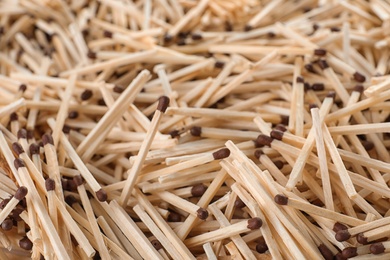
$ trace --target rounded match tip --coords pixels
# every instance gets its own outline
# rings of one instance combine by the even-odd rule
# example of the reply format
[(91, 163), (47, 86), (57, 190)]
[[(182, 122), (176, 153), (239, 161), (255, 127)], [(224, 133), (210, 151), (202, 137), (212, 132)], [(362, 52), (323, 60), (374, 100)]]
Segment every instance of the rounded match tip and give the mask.
[(377, 255), (375, 254), (380, 254), (385, 252), (385, 248), (383, 244), (384, 243), (379, 242), (381, 243), (375, 243), (370, 245), (370, 251), (371, 253)]
[(23, 128), (21, 129), (17, 132), (17, 138), (19, 139), (23, 138), (26, 139), (27, 137), (27, 130)]
[(45, 180), (45, 186), (47, 191), (53, 191), (55, 188), (55, 181), (53, 179), (49, 178)]
[(355, 256), (357, 256), (357, 248), (355, 247), (348, 247), (342, 250), (342, 256), (345, 258), (351, 258)]
[(169, 104), (170, 100), (167, 96), (161, 96), (158, 101), (158, 103), (157, 110), (158, 110), (164, 113), (166, 110)]
[(353, 75), (353, 78), (358, 82), (362, 83), (366, 81), (366, 77), (360, 73), (359, 72), (355, 72)]
[(223, 148), (217, 151), (212, 154), (215, 160), (223, 159), (229, 157), (230, 153), (230, 150), (227, 148)]
[(259, 229), (262, 225), (263, 223), (261, 219), (257, 217), (253, 218), (252, 218), (248, 220), (248, 223), (247, 228), (251, 229), (252, 230)]
[(34, 143), (32, 143), (29, 148), (30, 152), (31, 155), (38, 154), (39, 154), (40, 147), (38, 147), (40, 146)]
[(107, 201), (108, 197), (107, 192), (105, 190), (101, 189), (99, 190), (95, 193), (97, 198), (100, 202), (104, 202)]
[(14, 142), (12, 145), (12, 148), (15, 153), (19, 156), (21, 154), (25, 152), (22, 146), (18, 142)]
[(22, 200), (27, 194), (28, 193), (28, 189), (24, 186), (22, 186), (18, 188), (14, 196), (14, 198), (18, 200)]
[(202, 131), (201, 127), (195, 126), (190, 129), (190, 134), (193, 136), (197, 136), (197, 137), (201, 136)]
[(24, 249), (25, 250), (31, 250), (33, 246), (33, 244), (27, 237), (23, 237), (20, 241), (19, 239), (19, 244), (20, 248)]
[(357, 241), (361, 244), (366, 245), (369, 243), (367, 237), (365, 237), (363, 233), (359, 233), (356, 237)]
[(277, 194), (274, 198), (275, 203), (277, 203), (279, 205), (287, 205), (288, 203), (288, 197), (282, 194)]
[(42, 137), (43, 146), (44, 145), (48, 144), (52, 144), (53, 146), (54, 142), (52, 136), (49, 134), (44, 134)]
[(274, 139), (280, 140), (280, 142), (283, 138), (284, 132), (277, 130), (273, 130), (270, 132), (270, 136)]
[(337, 241), (342, 242), (347, 240), (352, 237), (351, 236), (351, 235), (348, 230), (341, 230), (336, 232), (335, 237)]
[(209, 215), (208, 211), (202, 208), (199, 208), (197, 211), (197, 217), (202, 220), (208, 219), (207, 218)]
[(207, 189), (207, 188), (208, 187), (203, 184), (197, 184), (192, 187), (191, 192), (192, 196), (196, 197), (200, 197), (204, 194)]
[(83, 184), (84, 181), (81, 175), (77, 175), (73, 177), (73, 180), (77, 187)]
[(258, 160), (261, 156), (262, 154), (263, 156), (263, 152), (260, 150), (255, 150), (254, 155)]
[(334, 259), (334, 255), (330, 249), (325, 245), (324, 244), (320, 244), (318, 247), (318, 248), (325, 260), (332, 260)]
[(268, 146), (270, 146), (273, 140), (273, 138), (269, 136), (262, 134), (261, 134), (257, 137), (256, 142), (257, 147)]
[(19, 158), (16, 158), (14, 161), (14, 165), (16, 169), (19, 169), (21, 167), (25, 167), (25, 164), (23, 160)]

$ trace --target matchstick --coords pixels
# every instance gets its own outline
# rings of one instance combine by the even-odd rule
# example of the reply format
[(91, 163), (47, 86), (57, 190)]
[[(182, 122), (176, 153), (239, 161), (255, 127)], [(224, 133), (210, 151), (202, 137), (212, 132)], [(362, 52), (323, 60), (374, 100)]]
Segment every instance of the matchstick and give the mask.
[(3, 222), (5, 219), (11, 212), (16, 206), (27, 194), (28, 190), (26, 187), (22, 186), (19, 188), (18, 188), (15, 194), (2, 210), (0, 213), (0, 223), (4, 223)]

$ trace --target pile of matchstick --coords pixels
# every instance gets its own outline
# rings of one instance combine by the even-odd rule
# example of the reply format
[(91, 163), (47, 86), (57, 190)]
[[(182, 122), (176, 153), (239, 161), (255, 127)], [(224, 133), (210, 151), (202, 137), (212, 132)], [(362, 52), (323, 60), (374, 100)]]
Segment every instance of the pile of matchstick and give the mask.
[(390, 0), (148, 0), (124, 1), (120, 0), (1, 0), (0, 8), (0, 259), (328, 259), (390, 259), (390, 187), (390, 122)]

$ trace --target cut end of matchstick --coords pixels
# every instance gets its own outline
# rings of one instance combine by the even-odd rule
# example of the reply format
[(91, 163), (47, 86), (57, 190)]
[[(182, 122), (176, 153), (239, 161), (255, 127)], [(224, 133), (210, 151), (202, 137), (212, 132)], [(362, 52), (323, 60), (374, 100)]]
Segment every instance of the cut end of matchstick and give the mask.
[(197, 137), (201, 136), (202, 131), (201, 127), (195, 126), (190, 129), (190, 134), (193, 136), (197, 136)]
[(324, 244), (320, 244), (318, 247), (319, 250), (321, 254), (324, 258), (326, 260), (332, 260), (334, 259), (334, 255), (330, 249), (325, 245)]
[(49, 178), (45, 180), (45, 187), (47, 191), (51, 191), (55, 190), (55, 181), (53, 179)]
[(207, 188), (208, 187), (203, 184), (197, 184), (199, 185), (194, 185), (191, 190), (191, 192), (192, 196), (196, 197), (200, 197), (204, 194), (207, 189)]
[(288, 197), (284, 195), (280, 194), (278, 194), (274, 197), (274, 201), (279, 205), (287, 205), (288, 203)]
[(15, 153), (19, 156), (21, 154), (25, 152), (23, 148), (18, 142), (15, 142), (12, 144), (12, 148)]
[(28, 192), (28, 189), (24, 186), (22, 186), (18, 188), (14, 196), (14, 198), (20, 201), (20, 200), (24, 199)]
[(100, 202), (104, 202), (107, 201), (108, 197), (108, 196), (105, 190), (101, 189), (97, 191), (96, 190), (96, 194), (95, 192), (97, 198)]
[(151, 243), (156, 250), (159, 250), (163, 248), (162, 244), (157, 240), (152, 240)]
[(357, 248), (355, 247), (348, 247), (342, 250), (342, 256), (347, 259), (350, 258), (354, 257), (358, 255), (357, 252)]
[(366, 237), (361, 233), (360, 233), (356, 236), (356, 240), (361, 244), (366, 245), (369, 243), (367, 237)]
[(269, 136), (262, 134), (260, 134), (257, 138), (255, 142), (256, 146), (257, 147), (270, 146), (273, 140), (273, 138)]
[(23, 160), (19, 158), (16, 158), (14, 161), (14, 165), (16, 169), (19, 169), (21, 167), (25, 167), (25, 164)]
[(277, 130), (273, 130), (270, 132), (270, 136), (274, 139), (276, 139), (281, 141), (283, 138), (283, 136), (284, 132)]
[(27, 130), (23, 128), (21, 129), (17, 132), (17, 138), (20, 139), (22, 138), (25, 139), (27, 138)]
[(166, 113), (165, 112), (168, 107), (170, 100), (167, 96), (161, 96), (158, 101), (158, 103), (157, 110), (161, 111), (162, 113)]
[(197, 217), (202, 220), (206, 220), (209, 215), (208, 211), (202, 208), (199, 208), (197, 211)]
[(347, 240), (352, 237), (351, 236), (351, 235), (348, 230), (341, 230), (336, 232), (335, 237), (337, 241), (342, 242)]
[(252, 230), (258, 229), (262, 226), (263, 222), (260, 218), (254, 217), (256, 218), (252, 218), (248, 220), (248, 223), (247, 228), (251, 229)]
[(29, 148), (29, 150), (31, 155), (38, 154), (39, 154), (40, 147), (38, 147), (40, 146), (34, 143), (32, 143)]
[(223, 159), (229, 157), (230, 153), (230, 150), (227, 148), (223, 148), (217, 151), (212, 154), (215, 160), (218, 160)]
[(362, 83), (366, 81), (366, 77), (360, 73), (359, 72), (355, 72), (353, 75), (353, 78), (358, 82)]
[(52, 136), (49, 134), (44, 134), (42, 137), (42, 139), (43, 145), (50, 144), (54, 145), (54, 142)]
[(370, 252), (375, 255), (380, 254), (385, 252), (385, 248), (383, 244), (384, 243), (375, 243), (371, 245), (370, 246)]

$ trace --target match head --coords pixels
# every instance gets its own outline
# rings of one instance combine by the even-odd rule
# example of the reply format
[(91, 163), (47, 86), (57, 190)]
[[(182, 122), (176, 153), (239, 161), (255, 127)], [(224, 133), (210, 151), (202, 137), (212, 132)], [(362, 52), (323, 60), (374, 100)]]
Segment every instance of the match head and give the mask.
[(370, 252), (375, 255), (380, 254), (385, 252), (385, 248), (383, 244), (384, 243), (378, 242), (380, 243), (375, 243), (370, 245)]
[(253, 218), (252, 218), (248, 220), (248, 223), (247, 228), (251, 229), (252, 230), (259, 229), (262, 225), (263, 223), (261, 219), (257, 217)]
[(277, 203), (279, 205), (287, 205), (288, 203), (288, 197), (282, 194), (277, 194), (274, 198), (275, 203)]
[(24, 92), (26, 91), (27, 87), (25, 84), (21, 84), (20, 86), (19, 84), (19, 91)]
[(207, 189), (207, 188), (208, 187), (203, 184), (197, 184), (192, 187), (191, 192), (192, 196), (196, 197), (200, 197), (204, 194)]
[(337, 241), (342, 242), (347, 240), (352, 237), (351, 236), (351, 235), (347, 229), (345, 230), (341, 230), (336, 232), (335, 237)]
[(161, 96), (158, 101), (158, 103), (157, 110), (162, 111), (160, 112), (165, 113), (166, 110), (169, 104), (170, 100), (167, 96)]
[(49, 178), (48, 177), (45, 181), (45, 186), (47, 191), (51, 191), (55, 190), (55, 181), (53, 179)]
[(353, 90), (354, 91), (361, 93), (365, 90), (363, 89), (365, 89), (363, 85), (356, 85)]
[(322, 255), (325, 259), (326, 260), (333, 260), (334, 258), (334, 256), (332, 252), (326, 245), (322, 244), (321, 243), (318, 247), (318, 248)]
[(320, 60), (319, 59), (318, 64), (322, 70), (324, 70), (328, 68), (329, 68), (329, 66), (326, 60)]
[(17, 132), (17, 138), (20, 139), (22, 138), (25, 139), (27, 138), (27, 130), (23, 128), (21, 129)]
[(14, 165), (16, 169), (19, 169), (21, 167), (26, 167), (24, 161), (22, 159), (18, 158), (17, 157), (14, 161)]
[(273, 130), (270, 132), (270, 136), (274, 139), (280, 140), (280, 142), (283, 138), (284, 132), (277, 130)]
[(10, 119), (12, 121), (17, 121), (18, 119), (18, 114), (14, 112), (12, 114), (11, 112)]
[(343, 224), (342, 224), (338, 222), (336, 222), (333, 227), (333, 231), (337, 233), (338, 232), (342, 230), (346, 230), (349, 228)]
[(256, 251), (261, 254), (265, 253), (268, 249), (268, 247), (264, 238), (265, 237), (260, 237), (258, 242), (257, 243), (256, 247)]
[(246, 206), (244, 202), (238, 197), (237, 197), (236, 201), (234, 203), (234, 207), (237, 208), (244, 208)]
[(257, 147), (270, 146), (273, 140), (273, 138), (269, 136), (262, 134), (260, 134), (257, 138), (255, 142)]
[(230, 150), (227, 148), (223, 148), (217, 151), (212, 154), (214, 158), (214, 160), (224, 159), (225, 158), (229, 157), (230, 153)]
[(355, 72), (353, 75), (353, 77), (356, 81), (361, 83), (365, 82), (366, 78), (365, 76), (358, 72)]
[(197, 211), (197, 217), (202, 220), (206, 220), (209, 215), (208, 211), (203, 208), (199, 208)]
[(307, 71), (312, 73), (316, 73), (315, 68), (314, 70), (313, 64), (309, 63), (307, 64), (304, 65), (304, 66)]
[(357, 248), (355, 247), (347, 247), (345, 248), (344, 248), (342, 252), (341, 251), (342, 256), (346, 258), (350, 258), (358, 255), (357, 252)]
[(70, 206), (71, 206), (78, 201), (77, 200), (73, 195), (69, 195), (65, 197), (65, 202)]
[(253, 29), (253, 27), (252, 26), (247, 24), (246, 26), (245, 24), (244, 31), (246, 31), (247, 32)]
[(304, 78), (302, 76), (298, 76), (296, 79), (296, 82), (299, 83), (304, 83)]
[(20, 248), (25, 249), (23, 250), (28, 250), (28, 251), (32, 249), (33, 245), (33, 244), (27, 237), (26, 235), (25, 237), (23, 237), (20, 241), (19, 239), (19, 244)]
[(103, 202), (107, 201), (108, 196), (107, 195), (106, 191), (102, 189), (99, 190), (95, 193), (97, 198), (100, 202)]
[(170, 222), (181, 222), (181, 218), (180, 214), (174, 212), (170, 212), (167, 218), (167, 221)]
[(22, 146), (18, 142), (14, 142), (12, 145), (12, 148), (15, 153), (19, 156), (21, 154), (25, 152)]
[(73, 177), (73, 180), (77, 187), (83, 184), (84, 181), (81, 175), (77, 175)]
[(274, 130), (278, 130), (282, 132), (286, 132), (287, 131), (287, 127), (286, 129), (285, 125), (281, 124), (277, 124), (274, 128)]
[(39, 145), (38, 145), (34, 143), (32, 143), (29, 148), (30, 153), (31, 155), (38, 154), (40, 153), (40, 149)]
[(49, 134), (44, 134), (42, 137), (42, 141), (44, 146), (47, 144), (55, 145), (54, 144), (54, 142), (52, 136)]
[(361, 244), (366, 245), (369, 243), (367, 237), (366, 237), (361, 233), (359, 233), (356, 237), (357, 241)]
[(254, 155), (257, 159), (260, 159), (261, 155), (263, 155), (263, 152), (260, 150), (255, 150)]
[(14, 198), (20, 201), (20, 200), (24, 199), (28, 192), (28, 189), (24, 186), (22, 186), (18, 188), (14, 196)]
[(201, 136), (202, 131), (201, 127), (195, 126), (191, 128), (190, 131), (191, 135), (195, 136), (199, 136), (197, 137)]
[(315, 49), (314, 51), (314, 55), (319, 56), (325, 56), (327, 53), (328, 52), (324, 49)]
[(197, 40), (202, 40), (203, 38), (201, 34), (199, 33), (193, 33), (191, 36), (192, 40), (196, 41)]
[(12, 229), (13, 225), (13, 220), (11, 218), (7, 218), (1, 223), (1, 227), (4, 231), (8, 231)]
[(157, 240), (152, 240), (151, 243), (156, 250), (159, 250), (163, 248), (162, 244)]
[(80, 97), (82, 101), (83, 100), (84, 101), (89, 99), (93, 96), (93, 92), (90, 90), (88, 89), (82, 92)]
[(312, 90), (315, 91), (323, 91), (325, 89), (325, 85), (322, 83), (313, 83), (311, 87)]

